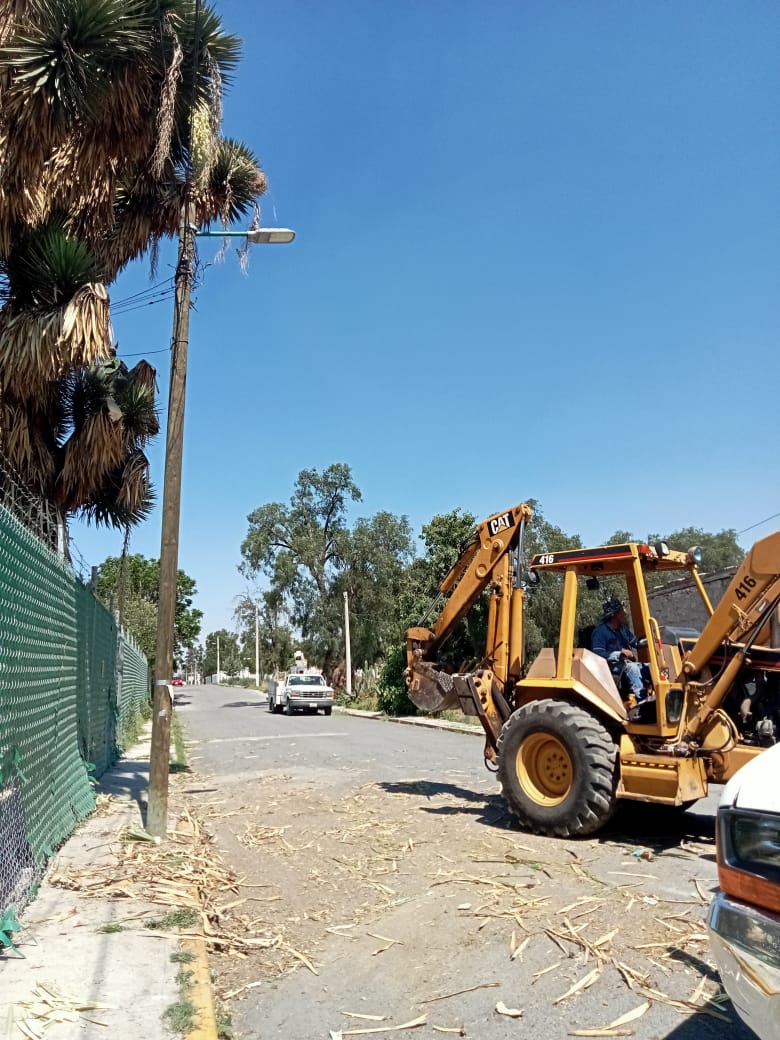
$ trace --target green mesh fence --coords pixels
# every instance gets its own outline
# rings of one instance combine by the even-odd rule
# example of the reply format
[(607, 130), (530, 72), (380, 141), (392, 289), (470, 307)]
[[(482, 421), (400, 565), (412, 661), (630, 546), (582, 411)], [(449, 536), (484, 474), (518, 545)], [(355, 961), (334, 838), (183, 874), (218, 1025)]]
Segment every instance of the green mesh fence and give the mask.
[(118, 713), (116, 747), (120, 754), (136, 741), (145, 710), (150, 700), (149, 667), (145, 656), (129, 633), (122, 632), (120, 636), (117, 663), (117, 691)]
[(124, 735), (134, 733), (141, 707), (148, 697), (147, 663), (132, 641), (120, 634), (110, 613), (74, 575), (70, 568), (0, 505), (0, 917), (6, 908), (19, 909), (28, 901), (48, 857), (95, 805), (91, 776), (98, 777), (115, 761)]

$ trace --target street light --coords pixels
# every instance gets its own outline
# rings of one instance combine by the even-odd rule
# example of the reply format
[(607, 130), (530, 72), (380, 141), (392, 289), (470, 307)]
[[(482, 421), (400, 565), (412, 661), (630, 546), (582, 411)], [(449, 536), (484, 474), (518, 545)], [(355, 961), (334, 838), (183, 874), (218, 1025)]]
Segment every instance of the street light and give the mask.
[(254, 244), (290, 244), (295, 238), (295, 231), (285, 228), (261, 228), (245, 231), (200, 231), (191, 225), (191, 229), (197, 237), (228, 238), (244, 238)]
[(242, 237), (253, 244), (282, 244), (294, 241), (295, 233), (289, 229), (263, 228), (244, 231), (201, 232), (192, 223), (192, 204), (189, 196), (182, 207), (180, 216), (178, 260), (175, 277), (175, 305), (171, 353), (171, 366), (162, 508), (160, 570), (156, 656), (154, 674), (152, 734), (151, 745), (147, 829), (153, 836), (164, 837), (167, 832), (167, 823), (171, 714), (172, 707), (170, 685), (173, 669), (174, 625), (177, 594), (178, 557), (185, 397), (190, 303), (194, 263), (194, 237)]

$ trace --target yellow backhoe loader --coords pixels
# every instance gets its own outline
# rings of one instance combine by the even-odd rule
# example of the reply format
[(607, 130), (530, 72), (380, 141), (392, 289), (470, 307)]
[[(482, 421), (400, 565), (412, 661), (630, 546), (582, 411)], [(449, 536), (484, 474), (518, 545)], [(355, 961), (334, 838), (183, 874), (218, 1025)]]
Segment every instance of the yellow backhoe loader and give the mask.
[[(708, 784), (726, 782), (743, 763), (780, 738), (780, 650), (768, 646), (771, 623), (780, 603), (780, 531), (757, 542), (747, 554), (719, 603), (713, 609), (697, 569), (699, 550), (682, 552), (639, 542), (538, 554), (525, 564), (522, 539), (533, 511), (525, 502), (484, 520), (440, 587), (445, 604), (433, 626), (408, 629), (406, 681), (411, 699), (420, 710), (435, 712), (454, 707), (480, 719), (486, 735), (485, 762), (497, 771), (505, 798), (521, 825), (538, 833), (561, 836), (588, 835), (607, 822), (621, 798), (686, 808), (707, 794)], [(636, 706), (619, 689), (607, 660), (590, 650), (590, 632), (576, 629), (578, 597), (622, 580), (638, 645), (637, 653), (649, 682), (649, 697)], [(660, 626), (649, 610), (646, 575), (684, 571), (692, 575), (710, 618), (699, 636)], [(562, 611), (557, 646), (543, 649), (529, 665), (523, 658), (523, 625), (526, 590), (547, 572), (562, 574)], [(488, 632), (484, 659), (477, 668), (455, 672), (437, 661), (443, 644), (487, 589), (489, 593)]]

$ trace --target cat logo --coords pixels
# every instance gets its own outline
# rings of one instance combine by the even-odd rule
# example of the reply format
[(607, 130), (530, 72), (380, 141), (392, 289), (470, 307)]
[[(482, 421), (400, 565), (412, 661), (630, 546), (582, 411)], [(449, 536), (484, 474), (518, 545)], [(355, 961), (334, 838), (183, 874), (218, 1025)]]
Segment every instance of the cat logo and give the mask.
[(490, 520), (488, 525), (491, 536), (494, 536), (503, 530), (508, 530), (515, 526), (515, 521), (511, 512), (506, 512)]

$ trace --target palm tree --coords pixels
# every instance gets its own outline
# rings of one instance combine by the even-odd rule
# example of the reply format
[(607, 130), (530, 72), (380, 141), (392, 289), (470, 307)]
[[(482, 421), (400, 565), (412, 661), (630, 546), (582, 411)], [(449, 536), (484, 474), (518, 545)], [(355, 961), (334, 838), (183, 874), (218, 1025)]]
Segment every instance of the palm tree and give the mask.
[(0, 445), (20, 474), (63, 513), (121, 527), (140, 521), (148, 513), (152, 492), (144, 446), (158, 431), (154, 369), (144, 361), (130, 371), (116, 359), (107, 288), (129, 262), (148, 253), (154, 258), (160, 240), (176, 235), (185, 198), (197, 224), (228, 223), (256, 209), (266, 181), (256, 158), (243, 144), (221, 137), (221, 99), (239, 57), (240, 41), (224, 32), (214, 9), (199, 0), (11, 0), (0, 24)]

